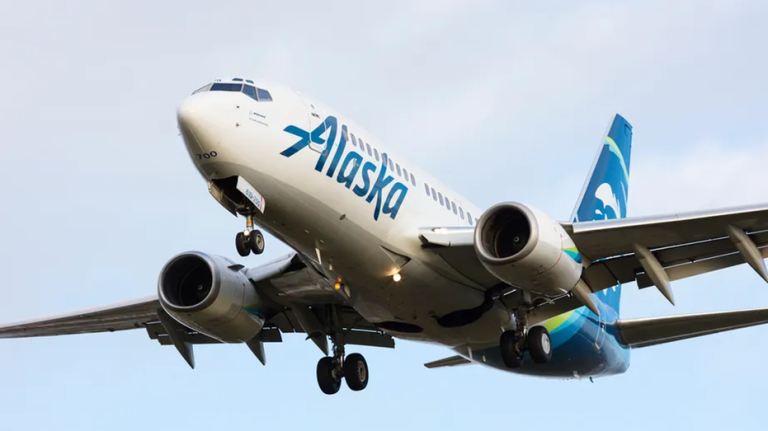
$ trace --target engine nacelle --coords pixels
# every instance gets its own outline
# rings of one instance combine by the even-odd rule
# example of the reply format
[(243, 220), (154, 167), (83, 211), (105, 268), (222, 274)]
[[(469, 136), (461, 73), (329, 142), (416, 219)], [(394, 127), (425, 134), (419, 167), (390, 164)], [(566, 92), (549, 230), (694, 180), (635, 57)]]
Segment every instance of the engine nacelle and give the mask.
[(571, 238), (560, 225), (541, 211), (515, 202), (509, 202), (494, 205), (482, 215), (475, 229), (474, 240), (477, 256), (486, 269), (502, 281), (516, 287), (550, 296), (560, 295), (571, 290), (580, 279), (583, 269), (580, 256)]
[(262, 302), (255, 288), (238, 266), (223, 257), (196, 252), (188, 252), (175, 256), (164, 267), (159, 276), (158, 291), (161, 305), (167, 313), (180, 323), (192, 329), (226, 343), (236, 343), (249, 341), (260, 332), (264, 324), (264, 319), (260, 311)]

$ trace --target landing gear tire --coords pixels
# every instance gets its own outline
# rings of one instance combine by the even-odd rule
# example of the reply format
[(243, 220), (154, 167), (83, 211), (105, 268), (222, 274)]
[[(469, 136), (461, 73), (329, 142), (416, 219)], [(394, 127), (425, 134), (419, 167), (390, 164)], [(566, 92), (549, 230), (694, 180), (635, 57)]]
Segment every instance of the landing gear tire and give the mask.
[(547, 329), (542, 326), (535, 326), (528, 331), (527, 340), (528, 350), (532, 360), (538, 364), (545, 364), (550, 361), (552, 353), (552, 343)]
[(369, 375), (367, 363), (363, 356), (357, 353), (353, 353), (346, 357), (343, 364), (343, 370), (344, 378), (349, 388), (354, 391), (359, 391), (365, 389), (368, 383)]
[(336, 394), (339, 390), (341, 385), (341, 376), (338, 375), (336, 371), (336, 363), (333, 357), (326, 356), (320, 359), (317, 365), (317, 378), (318, 384), (322, 392), (328, 395)]
[(249, 244), (249, 237), (245, 236), (244, 232), (239, 232), (236, 236), (235, 242), (237, 251), (240, 256), (245, 257), (249, 255), (251, 251)]
[(523, 363), (523, 339), (516, 334), (515, 331), (506, 331), (501, 334), (499, 347), (504, 364), (509, 368), (519, 368)]
[(259, 230), (253, 230), (248, 237), (248, 245), (251, 251), (256, 255), (262, 254), (265, 248), (265, 243), (263, 235)]

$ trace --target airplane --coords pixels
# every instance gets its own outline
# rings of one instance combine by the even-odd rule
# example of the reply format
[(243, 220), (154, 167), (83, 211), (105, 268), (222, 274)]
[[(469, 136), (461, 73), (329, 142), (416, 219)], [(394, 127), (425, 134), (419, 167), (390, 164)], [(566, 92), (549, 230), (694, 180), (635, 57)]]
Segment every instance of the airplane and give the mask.
[[(429, 368), (474, 364), (531, 376), (565, 379), (604, 377), (627, 371), (631, 350), (714, 333), (768, 323), (768, 308), (640, 319), (620, 319), (620, 298), (625, 285), (634, 281), (639, 288), (654, 287), (674, 305), (673, 281), (746, 263), (768, 282), (764, 259), (768, 253), (768, 204), (638, 218), (626, 218), (633, 128), (618, 113), (611, 119), (570, 219), (559, 222), (530, 204), (508, 201), (481, 209), (337, 111), (298, 91), (273, 82), (236, 77), (214, 80), (186, 97), (177, 108), (178, 127), (192, 163), (205, 180), (211, 196), (231, 215), (245, 219), (245, 229), (234, 236), (238, 256), (261, 255), (266, 247), (262, 230), (292, 248), (292, 253), (251, 268), (226, 257), (192, 250), (172, 257), (160, 271), (156, 294), (107, 306), (0, 326), (0, 338), (36, 337), (142, 329), (161, 345), (172, 345), (193, 369), (195, 344), (244, 343), (262, 364), (266, 364), (265, 344), (282, 342), (282, 334), (301, 333), (323, 352), (316, 366), (317, 384), (325, 395), (338, 393), (344, 381), (353, 392), (367, 388), (370, 375), (364, 356), (346, 351), (349, 345), (393, 348), (397, 339), (432, 343), (450, 348), (455, 355), (425, 364)], [(500, 183), (521, 182), (505, 172)]]

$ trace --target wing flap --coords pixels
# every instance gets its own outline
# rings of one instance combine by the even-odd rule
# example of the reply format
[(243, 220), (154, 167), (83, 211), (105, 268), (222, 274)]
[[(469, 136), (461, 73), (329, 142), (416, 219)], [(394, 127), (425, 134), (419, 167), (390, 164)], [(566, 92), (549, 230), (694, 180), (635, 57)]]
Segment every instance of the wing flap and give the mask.
[(634, 348), (645, 347), (743, 328), (764, 324), (768, 323), (768, 308), (758, 309), (685, 315), (654, 318), (620, 320), (616, 322), (621, 338), (625, 345)]
[[(729, 237), (661, 249), (653, 250), (653, 253), (664, 269), (670, 281), (681, 279), (745, 263), (743, 256), (739, 253)], [(645, 275), (637, 258), (633, 254), (596, 261), (584, 270), (584, 278), (592, 290), (596, 292), (620, 283), (628, 283), (636, 280), (639, 288), (644, 288), (654, 285), (646, 274)], [(748, 235), (758, 248), (763, 258), (768, 258), (768, 232), (759, 232)]]

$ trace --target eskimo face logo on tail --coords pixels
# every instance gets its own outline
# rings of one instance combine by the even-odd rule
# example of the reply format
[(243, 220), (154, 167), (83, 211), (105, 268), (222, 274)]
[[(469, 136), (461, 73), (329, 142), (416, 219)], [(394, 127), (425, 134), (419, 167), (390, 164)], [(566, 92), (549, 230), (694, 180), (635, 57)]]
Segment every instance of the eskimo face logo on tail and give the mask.
[[(361, 154), (353, 150), (345, 152), (348, 135), (347, 125), (342, 125), (339, 142), (330, 164), (325, 172), (327, 178), (336, 178), (337, 183), (342, 184), (360, 198), (364, 198), (367, 203), (371, 203), (376, 200), (373, 217), (377, 221), (381, 213), (388, 215), (391, 219), (395, 219), (408, 191), (408, 187), (388, 174), (386, 164), (377, 165), (370, 161), (365, 161)], [(336, 117), (330, 116), (311, 132), (292, 125), (287, 127), (283, 130), (300, 138), (295, 144), (280, 153), (284, 156), (290, 158), (313, 143), (325, 146), (319, 155), (315, 168), (316, 172), (323, 172), (328, 159), (333, 151), (338, 129), (338, 123)], [(363, 182), (353, 186), (359, 176)], [(323, 138), (325, 131), (329, 131), (327, 139)]]
[(594, 219), (595, 220), (617, 219), (621, 214), (621, 208), (616, 196), (609, 183), (602, 183), (595, 192), (596, 204)]

